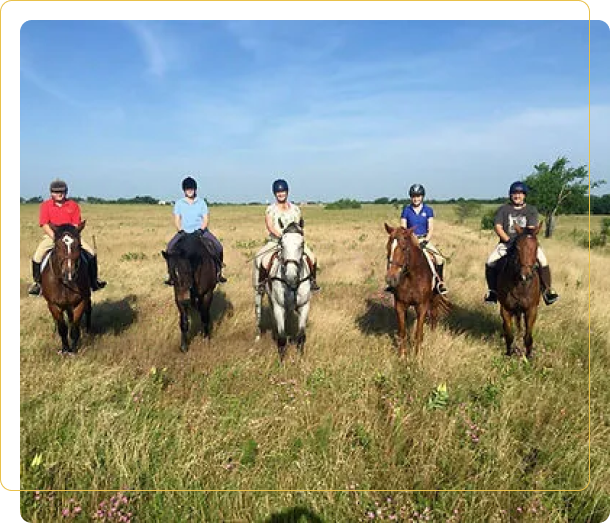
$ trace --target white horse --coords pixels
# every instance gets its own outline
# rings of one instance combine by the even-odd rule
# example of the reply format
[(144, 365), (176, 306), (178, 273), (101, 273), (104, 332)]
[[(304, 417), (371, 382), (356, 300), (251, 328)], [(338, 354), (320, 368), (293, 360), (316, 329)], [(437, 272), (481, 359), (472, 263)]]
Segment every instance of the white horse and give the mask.
[[(267, 293), (271, 303), (277, 331), (277, 341), (280, 358), (284, 357), (287, 343), (286, 328), (286, 320), (291, 311), (295, 311), (298, 317), (298, 331), (295, 339), (299, 353), (303, 354), (306, 337), (305, 331), (310, 305), (311, 294), (310, 281), (311, 275), (308, 264), (304, 258), (304, 236), (302, 224), (291, 223), (284, 230), (278, 245), (278, 253), (273, 259), (264, 291), (255, 292), (255, 307), (257, 326), (257, 333), (256, 340), (260, 340), (261, 330), (262, 302), (263, 292)], [(253, 270), (258, 271), (258, 267), (255, 262)]]

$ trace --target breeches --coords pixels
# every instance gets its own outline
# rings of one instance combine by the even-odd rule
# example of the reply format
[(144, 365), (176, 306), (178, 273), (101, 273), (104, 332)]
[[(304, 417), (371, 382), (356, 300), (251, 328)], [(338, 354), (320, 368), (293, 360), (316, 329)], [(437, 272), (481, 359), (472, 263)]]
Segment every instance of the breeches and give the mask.
[[(437, 248), (430, 242), (428, 242), (426, 248), (426, 254), (432, 256), (436, 265), (443, 265), (444, 263), (444, 259), (438, 252)], [(423, 240), (424, 239), (420, 240), (419, 239), (420, 245)]]
[[(501, 241), (492, 252), (487, 260), (486, 265), (490, 267), (494, 267), (500, 258), (501, 258), (507, 254), (507, 245)], [(546, 257), (541, 247), (538, 245), (537, 252), (537, 260), (540, 266), (544, 267), (548, 266), (548, 262)]]
[[(54, 241), (50, 237), (45, 235), (42, 240), (39, 244), (37, 248), (33, 257), (33, 261), (37, 263), (41, 263), (46, 253), (54, 247)], [(84, 250), (88, 252), (91, 256), (95, 256), (95, 253), (92, 247), (85, 241), (81, 237), (81, 245)]]

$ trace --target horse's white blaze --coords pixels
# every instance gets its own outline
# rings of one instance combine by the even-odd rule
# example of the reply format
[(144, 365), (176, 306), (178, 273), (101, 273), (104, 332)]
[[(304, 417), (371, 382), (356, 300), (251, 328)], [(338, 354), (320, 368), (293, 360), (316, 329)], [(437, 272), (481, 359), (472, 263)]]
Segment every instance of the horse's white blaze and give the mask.
[[(68, 256), (70, 256), (71, 252), (71, 247), (75, 240), (71, 236), (67, 235), (65, 235), (62, 239), (63, 243), (67, 246)], [(68, 281), (72, 281), (72, 262), (71, 258), (68, 258), (67, 262), (68, 268)]]
[(394, 239), (391, 245), (390, 258), (390, 260), (393, 260), (395, 249), (397, 248), (398, 244), (398, 243), (397, 239)]

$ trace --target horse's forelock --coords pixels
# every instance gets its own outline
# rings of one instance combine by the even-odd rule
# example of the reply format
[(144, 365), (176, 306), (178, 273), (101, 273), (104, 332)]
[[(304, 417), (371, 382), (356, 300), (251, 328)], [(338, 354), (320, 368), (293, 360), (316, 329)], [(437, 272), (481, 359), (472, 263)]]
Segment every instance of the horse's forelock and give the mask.
[(283, 232), (284, 234), (289, 233), (296, 233), (303, 234), (303, 230), (296, 222), (292, 222), (285, 227)]

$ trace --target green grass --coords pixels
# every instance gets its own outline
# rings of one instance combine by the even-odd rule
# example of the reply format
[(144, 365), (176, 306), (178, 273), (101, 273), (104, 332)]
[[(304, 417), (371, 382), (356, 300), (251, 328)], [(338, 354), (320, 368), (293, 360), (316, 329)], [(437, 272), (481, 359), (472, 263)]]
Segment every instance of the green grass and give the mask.
[[(257, 248), (264, 238), (263, 207), (212, 208), (212, 230), (225, 239), (228, 283), (217, 291), (212, 342), (193, 341), (189, 354), (180, 354), (177, 314), (171, 290), (161, 283), (166, 269), (159, 253), (172, 233), (169, 209), (147, 208), (147, 233), (138, 236), (134, 220), (143, 211), (141, 206), (84, 206), (88, 236), (97, 235), (101, 276), (109, 280), (108, 288), (94, 295), (93, 323), (97, 335), (85, 338), (78, 357), (63, 360), (55, 354), (58, 341), (42, 299), (21, 298), (21, 464), (22, 514), (27, 521), (57, 521), (67, 509), (75, 521), (91, 521), (102, 503), (118, 505), (103, 521), (119, 521), (118, 510), (131, 521), (367, 521), (396, 515), (396, 521), (604, 521), (610, 513), (610, 388), (606, 386), (610, 335), (607, 305), (594, 300), (592, 309), (591, 394), (591, 484), (582, 492), (588, 481), (588, 253), (563, 234), (564, 216), (558, 224), (557, 237), (544, 242), (562, 298), (554, 307), (541, 308), (535, 334), (536, 356), (533, 362), (504, 358), (499, 311), (482, 306), (482, 265), (495, 240), (478, 230), (479, 219), (457, 226), (450, 207), (439, 206), (435, 244), (452, 256), (447, 275), (455, 310), (433, 333), (426, 327), (422, 357), (397, 360), (394, 342), (395, 322), (391, 304), (384, 295), (385, 243), (384, 221), (397, 225), (399, 212), (390, 205), (326, 212), (319, 206), (304, 207), (307, 240), (320, 258), (322, 292), (313, 299), (305, 357), (299, 358), (292, 347), (283, 366), (269, 336), (255, 345), (250, 270), (243, 253)], [(22, 205), (22, 285), (29, 280), (29, 259), (39, 237), (34, 210)], [(605, 253), (591, 254), (595, 291), (610, 292)], [(193, 492), (189, 490), (239, 490), (243, 492)], [(501, 489), (518, 492), (465, 492)], [(136, 492), (149, 489), (188, 492)], [(576, 216), (569, 226), (586, 223)], [(125, 262), (124, 254), (139, 253)], [(254, 492), (282, 489), (294, 492)]]

